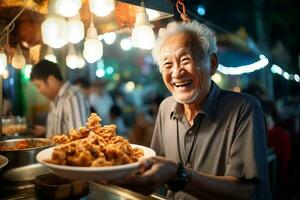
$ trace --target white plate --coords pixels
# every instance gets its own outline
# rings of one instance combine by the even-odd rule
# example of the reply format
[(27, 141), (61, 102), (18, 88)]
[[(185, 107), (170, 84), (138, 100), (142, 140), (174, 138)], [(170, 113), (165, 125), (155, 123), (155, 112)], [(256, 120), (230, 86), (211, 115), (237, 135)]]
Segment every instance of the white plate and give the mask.
[[(52, 147), (42, 151), (38, 153), (36, 157), (37, 161), (47, 167), (55, 174), (59, 176), (71, 179), (82, 180), (89, 180), (93, 181), (106, 180), (112, 180), (122, 178), (130, 173), (134, 173), (138, 168), (141, 162), (137, 162), (128, 164), (114, 166), (104, 167), (84, 167), (70, 166), (51, 164), (44, 161), (44, 160), (51, 159), (53, 150), (56, 147)], [(155, 151), (149, 148), (144, 146), (131, 144), (132, 147), (136, 147), (141, 148), (144, 152), (144, 156), (139, 159), (149, 158), (156, 155)]]

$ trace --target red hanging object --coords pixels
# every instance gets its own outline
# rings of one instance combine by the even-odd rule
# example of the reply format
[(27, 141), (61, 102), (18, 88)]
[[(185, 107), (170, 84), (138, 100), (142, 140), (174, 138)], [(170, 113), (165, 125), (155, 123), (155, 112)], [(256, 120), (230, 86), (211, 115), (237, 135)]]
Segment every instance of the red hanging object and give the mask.
[[(180, 17), (181, 17), (183, 21), (187, 23), (190, 22), (190, 18), (186, 15), (186, 9), (184, 4), (184, 0), (177, 0), (176, 4), (176, 8), (179, 13), (180, 13)], [(181, 5), (181, 10), (180, 8)]]

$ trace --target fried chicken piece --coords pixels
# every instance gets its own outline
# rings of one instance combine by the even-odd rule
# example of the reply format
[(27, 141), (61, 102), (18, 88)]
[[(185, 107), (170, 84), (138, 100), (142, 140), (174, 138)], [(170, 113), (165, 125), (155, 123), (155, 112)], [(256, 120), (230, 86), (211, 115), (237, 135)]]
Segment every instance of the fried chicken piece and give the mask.
[(138, 159), (139, 158), (145, 155), (144, 154), (144, 153), (142, 149), (138, 148), (135, 148), (133, 149), (134, 157)]
[(103, 153), (101, 153), (101, 154), (98, 158), (93, 161), (91, 166), (94, 167), (110, 166), (114, 165), (113, 164), (112, 161), (108, 161)]
[(72, 156), (68, 156), (67, 160), (67, 164), (69, 165), (76, 166), (90, 166), (92, 163), (93, 158), (89, 151), (78, 151)]
[(99, 133), (101, 128), (101, 123), (100, 125), (101, 119), (96, 113), (91, 113), (90, 118), (89, 116), (88, 120), (86, 124), (86, 127), (91, 131), (96, 132), (94, 133)]
[(88, 128), (84, 127), (82, 127), (78, 130), (80, 131), (76, 131), (76, 129), (73, 129), (70, 133), (69, 135), (70, 141), (78, 140), (84, 138), (88, 136), (89, 132), (90, 132)]
[(54, 150), (52, 154), (52, 158), (50, 162), (50, 163), (64, 165), (66, 164), (67, 153), (63, 150), (60, 148), (54, 148)]
[(59, 135), (55, 135), (52, 137), (52, 141), (53, 140), (55, 144), (63, 144), (69, 142), (69, 139), (67, 135), (61, 134)]
[(123, 150), (120, 145), (112, 144), (108, 144), (105, 149), (105, 154), (108, 160), (113, 160), (113, 165), (118, 165), (130, 163), (137, 161), (135, 160), (134, 160), (129, 157), (131, 155), (126, 154)]
[(112, 124), (110, 125), (106, 125), (101, 128), (100, 131), (99, 135), (107, 142), (109, 142), (112, 138), (116, 136), (116, 125)]
[(75, 142), (70, 142), (72, 143), (65, 144), (61, 146), (60, 147), (61, 150), (65, 151), (67, 155), (74, 155), (76, 152), (77, 146)]

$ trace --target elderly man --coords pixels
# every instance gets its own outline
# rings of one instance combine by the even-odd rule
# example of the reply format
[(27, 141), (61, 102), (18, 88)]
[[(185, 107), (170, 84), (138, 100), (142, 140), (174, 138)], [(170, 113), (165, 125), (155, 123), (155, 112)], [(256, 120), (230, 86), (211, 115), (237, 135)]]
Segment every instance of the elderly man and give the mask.
[(34, 85), (36, 86), (40, 93), (47, 97), (51, 101), (50, 105), (50, 109), (48, 113), (46, 127), (38, 125), (35, 126), (32, 133), (36, 136), (43, 136), (50, 137), (55, 134), (69, 133), (70, 130), (83, 126), (88, 117), (89, 113), (89, 107), (88, 102), (84, 96), (77, 87), (71, 86), (70, 82), (64, 82), (61, 72), (58, 65), (46, 60), (42, 60), (34, 66), (31, 73), (30, 78)]
[(203, 24), (193, 21), (191, 23), (175, 22), (170, 23), (166, 29), (160, 31), (160, 35), (153, 51), (154, 58), (158, 65), (165, 85), (172, 94), (161, 103), (155, 126), (151, 147), (157, 152), (158, 156), (142, 161), (142, 173), (116, 182), (119, 185), (146, 194), (150, 194), (165, 183), (168, 188), (168, 197), (175, 199), (270, 199), (267, 168), (266, 149), (266, 129), (262, 109), (257, 99), (248, 95), (222, 90), (211, 80), (211, 76), (216, 72), (218, 65), (216, 39), (214, 33)]

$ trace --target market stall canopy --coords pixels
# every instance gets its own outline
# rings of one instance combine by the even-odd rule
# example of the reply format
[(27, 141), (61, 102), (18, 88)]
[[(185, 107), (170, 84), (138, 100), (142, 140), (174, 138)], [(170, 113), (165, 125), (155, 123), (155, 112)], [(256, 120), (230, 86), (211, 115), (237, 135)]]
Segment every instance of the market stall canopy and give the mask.
[[(22, 47), (28, 48), (41, 43), (41, 23), (43, 22), (48, 11), (48, 0), (29, 0), (25, 1), (21, 0), (7, 0), (3, 1), (0, 1), (0, 22), (1, 38), (6, 32), (2, 30), (11, 20), (15, 18), (20, 11), (24, 8), (26, 8), (22, 14), (17, 19), (11, 34), (11, 45), (15, 47), (18, 41), (22, 44)], [(116, 1), (115, 9), (112, 13), (105, 17), (95, 17), (94, 20), (95, 26), (99, 34), (107, 32), (118, 31), (128, 28), (132, 28), (135, 22), (135, 17), (141, 1), (133, 0), (125, 0), (123, 1)], [(143, 5), (147, 8), (153, 9), (159, 12), (159, 15), (155, 18), (151, 20), (154, 21), (166, 18), (173, 16), (172, 6), (169, 0), (145, 0)], [(89, 11), (88, 0), (83, 0), (82, 6), (79, 12), (80, 13), (81, 21), (83, 21), (85, 28), (88, 28), (91, 20), (91, 12)]]
[(266, 57), (262, 55), (259, 49), (255, 43), (252, 39), (247, 33), (245, 27), (240, 27), (236, 32), (230, 33), (218, 33), (218, 56), (220, 65), (218, 69), (221, 72), (225, 74), (238, 74), (250, 72), (260, 69), (264, 67), (269, 63)]

